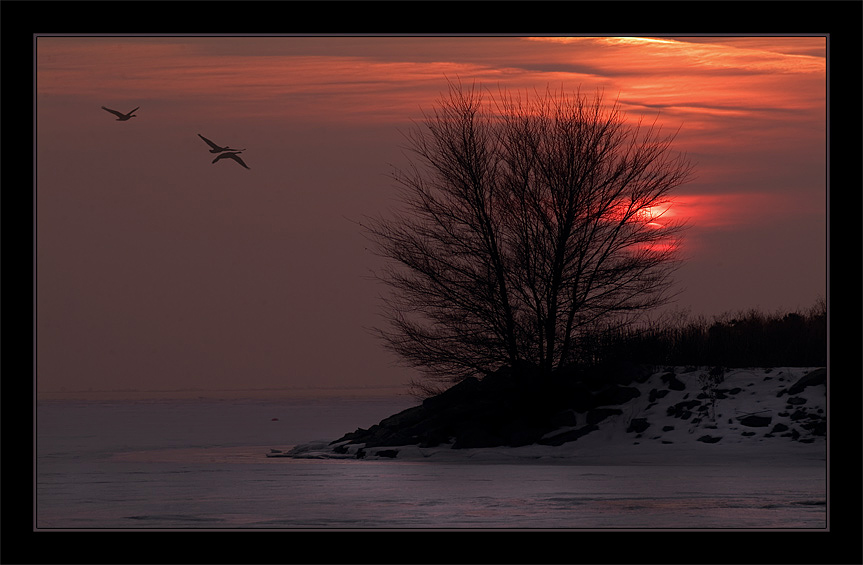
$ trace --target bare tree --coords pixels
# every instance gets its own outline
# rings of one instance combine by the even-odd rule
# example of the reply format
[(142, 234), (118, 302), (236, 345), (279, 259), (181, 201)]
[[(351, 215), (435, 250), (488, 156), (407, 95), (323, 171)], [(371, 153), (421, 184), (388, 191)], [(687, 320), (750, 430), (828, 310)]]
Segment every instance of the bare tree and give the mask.
[(670, 152), (674, 135), (662, 135), (659, 127), (627, 124), (617, 102), (606, 108), (600, 93), (592, 97), (549, 90), (526, 99), (501, 91), (497, 97), (450, 82), (449, 89), (423, 121), (407, 134), (407, 146), (415, 157), (407, 168), (392, 174), (400, 188), (403, 208), (388, 218), (369, 219), (364, 226), (378, 253), (392, 261), (378, 276), (394, 290), (385, 301), (386, 328), (377, 330), (386, 345), (438, 382), (454, 382), (471, 375), (488, 374), (503, 365), (531, 361), (546, 375), (579, 359), (580, 338), (597, 328), (630, 323), (644, 311), (668, 301), (672, 273), (677, 265), (682, 224), (661, 216), (671, 202), (670, 192), (688, 180), (692, 167), (684, 156)]

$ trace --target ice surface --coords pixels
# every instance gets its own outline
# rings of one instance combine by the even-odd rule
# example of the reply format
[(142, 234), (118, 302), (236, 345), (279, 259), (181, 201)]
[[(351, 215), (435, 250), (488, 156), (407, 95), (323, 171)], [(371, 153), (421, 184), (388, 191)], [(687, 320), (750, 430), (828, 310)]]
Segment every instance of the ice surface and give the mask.
[[(644, 394), (622, 407), (623, 415), (602, 422), (600, 430), (561, 446), (453, 450), (444, 445), (436, 448), (399, 447), (396, 459), (370, 456), (356, 460), (356, 445), (343, 455), (333, 454), (329, 441), (359, 427), (367, 427), (416, 403), (410, 398), (276, 402), (257, 401), (94, 403), (47, 403), (37, 408), (36, 526), (40, 529), (424, 529), (594, 529), (635, 528), (706, 529), (791, 528), (822, 529), (827, 526), (826, 443), (823, 436), (809, 444), (768, 433), (778, 421), (800, 428), (786, 416), (788, 395), (776, 396), (808, 370), (778, 368), (771, 370), (739, 370), (730, 372), (722, 388), (740, 387), (741, 392), (717, 403), (717, 420), (703, 419), (699, 424), (667, 416), (667, 406), (698, 394), (698, 372), (677, 374), (688, 389), (672, 392), (651, 407), (648, 392), (662, 384), (655, 376), (641, 387)], [(751, 428), (756, 435), (744, 436), (738, 415), (766, 410), (775, 418), (769, 428)], [(825, 387), (819, 384), (798, 394), (809, 410), (825, 409)], [(626, 431), (631, 418), (646, 418), (652, 425), (640, 436)], [(723, 438), (709, 445), (695, 440), (706, 432)], [(271, 457), (295, 449), (298, 457)]]

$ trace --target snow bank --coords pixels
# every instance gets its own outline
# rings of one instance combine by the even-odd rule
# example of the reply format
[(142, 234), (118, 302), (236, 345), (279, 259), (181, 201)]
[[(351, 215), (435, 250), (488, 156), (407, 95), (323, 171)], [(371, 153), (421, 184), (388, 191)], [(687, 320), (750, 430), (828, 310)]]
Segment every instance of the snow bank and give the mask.
[[(271, 457), (361, 459), (368, 461), (392, 460), (434, 462), (577, 464), (584, 465), (823, 465), (826, 460), (826, 381), (801, 387), (805, 375), (821, 375), (813, 368), (730, 369), (712, 391), (708, 384), (708, 368), (680, 368), (675, 368), (673, 377), (666, 371), (657, 372), (642, 383), (633, 383), (641, 392), (640, 396), (613, 407), (623, 413), (610, 415), (597, 424), (597, 430), (557, 446), (536, 444), (519, 447), (452, 449), (452, 443), (426, 448), (414, 445), (366, 448), (363, 444), (312, 442), (267, 455)], [(546, 436), (583, 428), (587, 423), (585, 413), (577, 413), (575, 425), (560, 429)]]

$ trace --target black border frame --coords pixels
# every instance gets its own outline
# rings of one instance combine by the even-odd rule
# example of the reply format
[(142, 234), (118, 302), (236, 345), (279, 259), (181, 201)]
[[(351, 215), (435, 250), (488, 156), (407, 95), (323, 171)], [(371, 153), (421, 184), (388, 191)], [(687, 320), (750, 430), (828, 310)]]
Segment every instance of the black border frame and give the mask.
[[(789, 1), (405, 2), (286, 2), (282, 1), (134, 2), (33, 2), (5, 0), (0, 4), (2, 93), (2, 158), (3, 216), (2, 261), (9, 264), (3, 279), (3, 328), (2, 431), (3, 456), (0, 561), (12, 563), (399, 563), (409, 555), (411, 563), (863, 563), (861, 512), (861, 343), (861, 196), (861, 70), (863, 3), (856, 1)], [(573, 532), (193, 532), (33, 532), (32, 493), (21, 485), (32, 485), (32, 393), (34, 321), (27, 307), (34, 307), (33, 224), (33, 195), (23, 185), (33, 186), (32, 155), (33, 142), (32, 103), (32, 44), (36, 33), (98, 34), (297, 33), (596, 34), (829, 34), (830, 180), (830, 270), (831, 459), (830, 532), (643, 532), (621, 531)]]

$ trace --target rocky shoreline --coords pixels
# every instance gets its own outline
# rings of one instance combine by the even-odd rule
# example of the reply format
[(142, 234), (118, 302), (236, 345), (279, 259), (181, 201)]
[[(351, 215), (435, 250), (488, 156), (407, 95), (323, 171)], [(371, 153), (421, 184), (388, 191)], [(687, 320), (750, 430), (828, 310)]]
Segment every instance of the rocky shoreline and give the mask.
[[(768, 437), (802, 443), (813, 443), (826, 438), (826, 368), (723, 369), (706, 367), (670, 367), (657, 371), (647, 367), (619, 366), (559, 375), (542, 381), (532, 366), (504, 367), (481, 380), (471, 377), (414, 407), (395, 414), (366, 429), (360, 428), (331, 442), (322, 450), (334, 457), (397, 458), (405, 448), (466, 450), (480, 448), (577, 445), (584, 438), (613, 428), (617, 437), (635, 445), (642, 442), (670, 443), (695, 440), (704, 444), (762, 441)], [(301, 457), (328, 456), (307, 445), (270, 456)]]

